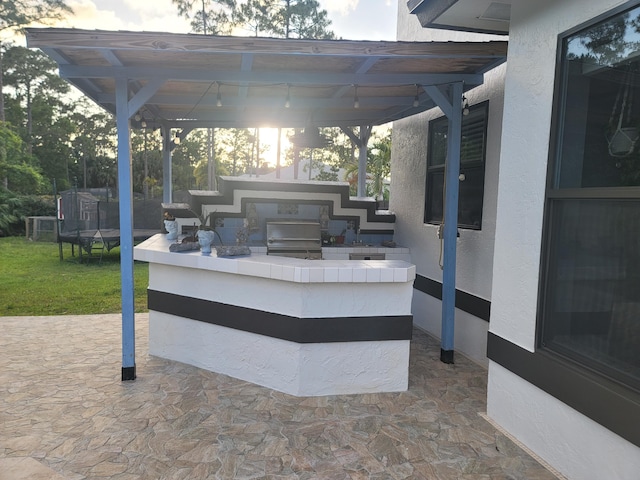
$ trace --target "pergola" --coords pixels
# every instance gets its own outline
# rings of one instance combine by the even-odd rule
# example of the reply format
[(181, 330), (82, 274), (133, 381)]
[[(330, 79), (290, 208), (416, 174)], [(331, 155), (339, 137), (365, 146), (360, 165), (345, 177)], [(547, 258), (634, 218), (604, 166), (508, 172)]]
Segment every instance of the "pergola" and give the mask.
[[(60, 75), (116, 118), (118, 142), (118, 173), (120, 204), (123, 341), (122, 380), (135, 379), (132, 207), (130, 127), (160, 128), (163, 135), (164, 202), (171, 202), (171, 151), (176, 136), (183, 138), (194, 128), (278, 127), (311, 129), (326, 126), (340, 126), (359, 148), (359, 196), (364, 190), (367, 142), (372, 127), (420, 113), (438, 106), (449, 119), (444, 228), (443, 319), (442, 361), (453, 361), (453, 340), (459, 160), (460, 153), (461, 103), (464, 92), (483, 83), (484, 74), (506, 60), (507, 42), (393, 42), (334, 40), (311, 40), (213, 36), (148, 32), (100, 31), (48, 28), (27, 29), (27, 45), (40, 49), (59, 64)], [(358, 135), (352, 127), (359, 127)]]

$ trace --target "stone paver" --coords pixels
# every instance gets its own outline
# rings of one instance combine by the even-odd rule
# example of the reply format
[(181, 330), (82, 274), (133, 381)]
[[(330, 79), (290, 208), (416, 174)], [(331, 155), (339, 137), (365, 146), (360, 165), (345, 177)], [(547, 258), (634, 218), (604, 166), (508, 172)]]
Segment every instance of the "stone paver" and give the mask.
[(294, 397), (222, 375), (147, 355), (148, 315), (136, 315), (138, 379), (121, 383), (121, 320), (119, 315), (40, 317), (2, 317), (0, 343), (0, 467), (22, 463), (24, 474), (29, 468), (70, 480), (101, 479), (396, 479), (551, 480), (557, 478), (479, 416), (486, 410), (486, 371), (458, 354), (455, 366), (439, 362), (439, 343), (417, 329), (412, 342), (409, 391), (401, 393), (350, 395), (304, 398)]

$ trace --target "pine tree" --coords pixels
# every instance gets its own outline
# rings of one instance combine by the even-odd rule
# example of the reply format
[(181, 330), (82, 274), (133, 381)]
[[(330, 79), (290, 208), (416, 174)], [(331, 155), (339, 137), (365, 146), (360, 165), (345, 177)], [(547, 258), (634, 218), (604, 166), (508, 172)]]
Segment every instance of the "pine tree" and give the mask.
[[(39, 22), (44, 23), (62, 18), (66, 14), (72, 12), (71, 8), (67, 6), (64, 0), (12, 0), (10, 1), (0, 1), (0, 33), (15, 31), (19, 31), (24, 27), (34, 22)], [(0, 42), (0, 121), (5, 121), (3, 93), (2, 62), (3, 45)]]

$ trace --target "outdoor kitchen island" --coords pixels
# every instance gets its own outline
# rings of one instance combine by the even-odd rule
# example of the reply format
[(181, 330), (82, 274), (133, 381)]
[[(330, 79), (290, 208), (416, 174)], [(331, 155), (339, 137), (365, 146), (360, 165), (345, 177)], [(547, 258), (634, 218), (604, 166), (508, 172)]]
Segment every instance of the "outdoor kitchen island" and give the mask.
[(255, 248), (250, 256), (218, 258), (215, 251), (209, 257), (199, 252), (170, 252), (166, 235), (158, 234), (134, 248), (134, 259), (149, 262), (149, 353), (255, 383), (296, 396), (312, 396), (355, 393), (405, 391), (408, 387), (409, 345), (412, 332), (411, 303), (416, 266), (401, 260), (312, 260), (266, 255), (263, 248)]

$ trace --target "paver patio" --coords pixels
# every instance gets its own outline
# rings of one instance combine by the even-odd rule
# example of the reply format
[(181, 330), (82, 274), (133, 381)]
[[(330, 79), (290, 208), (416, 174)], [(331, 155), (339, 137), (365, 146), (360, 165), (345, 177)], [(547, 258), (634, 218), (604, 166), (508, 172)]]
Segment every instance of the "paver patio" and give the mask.
[(0, 317), (0, 479), (219, 479), (506, 479), (551, 480), (557, 477), (502, 434), (480, 415), (486, 410), (486, 371), (458, 354), (455, 366), (439, 362), (440, 345), (435, 339), (416, 329), (412, 343), (409, 392), (299, 398), (197, 368), (147, 355), (148, 314), (136, 315), (138, 379), (121, 383), (121, 316)]

